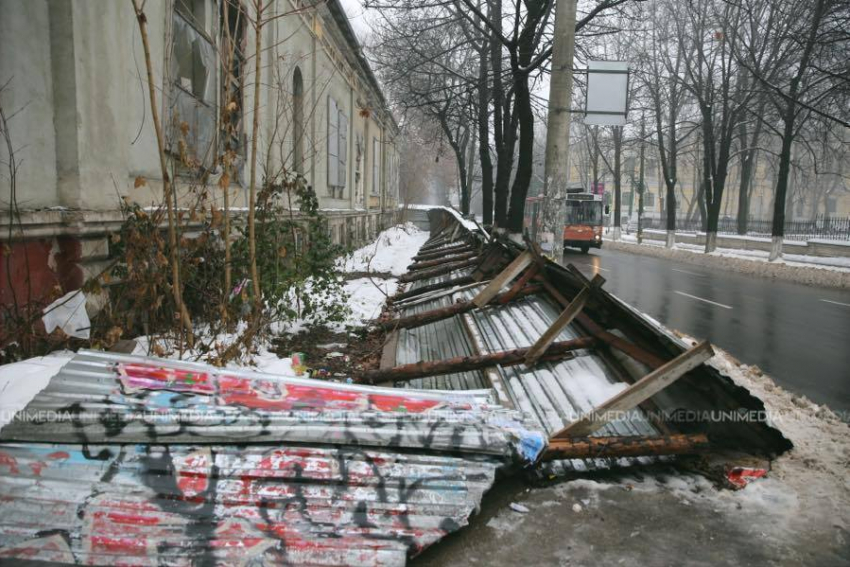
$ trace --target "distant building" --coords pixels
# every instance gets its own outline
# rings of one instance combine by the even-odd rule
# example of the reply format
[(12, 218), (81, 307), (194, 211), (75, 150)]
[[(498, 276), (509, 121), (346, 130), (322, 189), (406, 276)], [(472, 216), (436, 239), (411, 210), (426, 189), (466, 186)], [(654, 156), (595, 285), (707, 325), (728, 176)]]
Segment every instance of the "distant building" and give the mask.
[[(0, 175), (0, 238), (8, 240), (10, 222), (14, 222), (13, 238), (2, 254), (12, 253), (12, 280), (21, 282), (23, 250), (28, 251), (28, 271), (38, 294), (57, 285), (71, 290), (101, 266), (108, 253), (108, 233), (121, 225), (120, 204), (123, 198), (143, 205), (161, 204), (161, 178), (156, 139), (150, 113), (144, 54), (137, 22), (130, 1), (0, 0), (0, 85), (6, 85), (0, 96), (20, 167), (16, 180), (16, 205), (21, 215), (13, 221), (9, 215), (12, 198), (9, 178)], [(329, 220), (329, 229), (337, 242), (354, 244), (373, 234), (393, 220), (398, 202), (397, 126), (338, 0), (267, 0), (269, 21), (262, 27), (262, 67), (258, 148), (258, 184), (286, 170), (300, 173), (315, 190)], [(214, 159), (225, 147), (233, 149), (238, 170), (232, 180), (231, 199), (234, 207), (248, 207), (248, 160), (252, 117), (255, 34), (245, 15), (254, 2), (231, 0), (157, 0), (144, 3), (161, 119), (170, 157), (188, 153), (214, 176), (222, 174)], [(225, 34), (238, 39), (239, 48), (226, 71), (221, 48)], [(185, 199), (190, 185), (198, 182), (178, 173), (175, 183), (178, 199)], [(0, 304), (9, 302), (5, 260), (0, 263)], [(221, 109), (233, 99), (241, 101), (225, 129)], [(147, 183), (135, 188), (139, 176)]]

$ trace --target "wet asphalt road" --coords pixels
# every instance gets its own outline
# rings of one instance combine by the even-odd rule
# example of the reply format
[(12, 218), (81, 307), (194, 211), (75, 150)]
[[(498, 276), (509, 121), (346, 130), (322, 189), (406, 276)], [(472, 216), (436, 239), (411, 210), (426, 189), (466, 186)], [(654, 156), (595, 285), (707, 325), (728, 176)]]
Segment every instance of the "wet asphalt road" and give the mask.
[(565, 262), (571, 262), (589, 276), (599, 273), (606, 278), (605, 289), (669, 327), (699, 338), (705, 338), (731, 353), (744, 363), (757, 365), (788, 390), (803, 395), (840, 413), (845, 421), (850, 421), (850, 292), (754, 277), (714, 268), (603, 249), (584, 255), (577, 252), (565, 252)]

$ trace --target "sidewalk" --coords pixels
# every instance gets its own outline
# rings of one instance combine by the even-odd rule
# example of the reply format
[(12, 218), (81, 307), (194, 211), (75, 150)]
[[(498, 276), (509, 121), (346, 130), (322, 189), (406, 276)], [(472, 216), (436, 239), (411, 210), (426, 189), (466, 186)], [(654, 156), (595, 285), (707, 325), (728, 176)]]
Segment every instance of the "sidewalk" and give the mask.
[(638, 246), (635, 233), (622, 234), (619, 241), (611, 241), (611, 234), (607, 232), (603, 248), (658, 257), (669, 258), (693, 264), (730, 270), (741, 273), (811, 285), (845, 289), (850, 289), (850, 257), (827, 257), (793, 254), (784, 254), (782, 259), (769, 263), (767, 251), (720, 248), (709, 254), (704, 253), (704, 247), (700, 245), (676, 243), (672, 249), (666, 248), (663, 240), (644, 239)]

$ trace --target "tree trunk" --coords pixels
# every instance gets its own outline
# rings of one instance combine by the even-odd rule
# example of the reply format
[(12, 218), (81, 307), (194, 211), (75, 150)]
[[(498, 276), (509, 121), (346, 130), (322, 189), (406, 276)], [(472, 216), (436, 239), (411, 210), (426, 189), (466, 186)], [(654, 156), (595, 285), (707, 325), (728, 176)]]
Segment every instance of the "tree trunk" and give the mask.
[(517, 78), (515, 84), (515, 112), (518, 118), (520, 131), (516, 173), (511, 190), (507, 227), (509, 232), (514, 235), (521, 235), (523, 228), (525, 199), (526, 199), (533, 170), (534, 146), (534, 114), (532, 108), (527, 76), (523, 75)]
[(467, 192), (467, 197), (465, 205), (466, 211), (464, 214), (471, 214), (471, 198), (473, 190), (477, 136), (478, 132), (477, 129), (470, 128), (471, 134), (471, 138), (468, 149), (466, 178)]
[(490, 154), (489, 119), (488, 54), (486, 43), (480, 53), (479, 71), (478, 116), (479, 158), (481, 164), (482, 178), (482, 189), (483, 224), (490, 227), (493, 223), (493, 177), (492, 162)]
[[(164, 145), (164, 138), (158, 114), (158, 107), (156, 97), (156, 83), (154, 82), (150, 50), (146, 26), (147, 20), (136, 0), (131, 0), (139, 27), (144, 51), (152, 121), (155, 129), (163, 187), (163, 196), (166, 203), (170, 257), (172, 276), (172, 293), (176, 309), (180, 316), (181, 328), (186, 334), (187, 342), (191, 349), (194, 341), (193, 328), (191, 318), (183, 300), (180, 273), (178, 242), (176, 232), (176, 216), (174, 211), (173, 186), (168, 173)], [(181, 352), (183, 334), (181, 331)]]
[[(502, 63), (503, 49), (499, 38), (492, 36), (490, 40), (490, 58), (494, 114), (494, 138), (497, 161), (494, 188), (494, 201), (495, 227), (503, 228), (507, 227), (508, 212), (508, 194), (511, 174), (513, 167), (514, 137), (512, 132), (515, 132), (509, 112), (510, 102), (506, 99), (502, 82), (503, 67)], [(502, 25), (502, 0), (488, 0), (489, 20), (500, 29)]]
[(256, 189), (257, 147), (259, 131), (259, 120), (261, 73), (261, 55), (262, 51), (261, 38), (263, 0), (255, 0), (255, 65), (254, 90), (253, 95), (250, 175), (249, 194), (248, 228), (249, 236), (249, 257), (254, 297), (254, 315), (255, 319), (259, 317), (262, 306), (262, 300), (256, 256), (255, 216), (256, 202)]
[(781, 258), (784, 233), (785, 213), (785, 205), (791, 159), (791, 150), (796, 119), (796, 108), (799, 95), (799, 86), (809, 64), (812, 51), (823, 16), (825, 0), (817, 0), (812, 18), (812, 22), (803, 53), (796, 75), (792, 78), (783, 119), (784, 123), (777, 184), (774, 203), (774, 212), (772, 226), (772, 247), (769, 260), (773, 261)]

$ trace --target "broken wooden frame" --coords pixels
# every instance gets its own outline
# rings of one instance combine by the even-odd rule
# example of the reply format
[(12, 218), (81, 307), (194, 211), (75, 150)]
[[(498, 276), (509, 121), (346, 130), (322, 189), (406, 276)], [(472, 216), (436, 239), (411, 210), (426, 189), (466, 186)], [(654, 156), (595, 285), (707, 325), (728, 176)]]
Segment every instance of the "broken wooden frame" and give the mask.
[(541, 457), (542, 462), (565, 459), (591, 459), (696, 454), (709, 450), (709, 440), (705, 434), (674, 434), (663, 436), (639, 436), (591, 437), (560, 439), (556, 438), (550, 439), (548, 446)]
[[(407, 381), (420, 378), (481, 369), (490, 366), (499, 365), (504, 367), (524, 363), (528, 348), (519, 348), (511, 350), (473, 356), (464, 356), (435, 361), (424, 361), (383, 369), (366, 371), (360, 376), (360, 381), (371, 384), (386, 382)], [(598, 341), (592, 337), (584, 337), (576, 339), (554, 343), (549, 347), (546, 359), (562, 359), (569, 356), (574, 351), (593, 347)]]
[(623, 413), (632, 410), (642, 402), (659, 392), (713, 356), (714, 352), (708, 341), (704, 341), (658, 368), (579, 419), (571, 423), (550, 437), (554, 439), (570, 437), (583, 437), (591, 434)]

